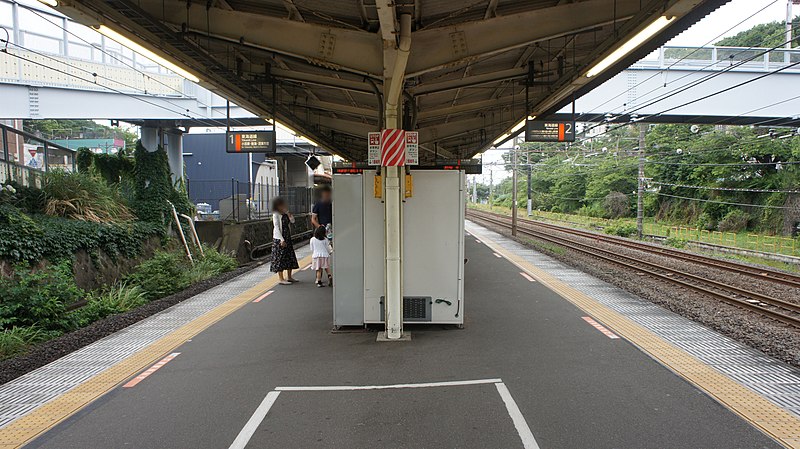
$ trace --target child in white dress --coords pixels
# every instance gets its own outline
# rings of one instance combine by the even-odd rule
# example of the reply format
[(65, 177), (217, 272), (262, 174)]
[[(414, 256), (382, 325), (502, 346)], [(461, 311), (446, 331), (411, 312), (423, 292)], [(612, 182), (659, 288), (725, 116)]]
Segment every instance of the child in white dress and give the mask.
[(327, 271), (328, 283), (329, 287), (332, 287), (332, 272), (330, 266), (330, 258), (331, 250), (325, 226), (319, 226), (315, 231), (310, 243), (312, 254), (312, 268), (316, 273), (316, 283), (317, 287), (324, 287), (322, 280), (323, 270)]

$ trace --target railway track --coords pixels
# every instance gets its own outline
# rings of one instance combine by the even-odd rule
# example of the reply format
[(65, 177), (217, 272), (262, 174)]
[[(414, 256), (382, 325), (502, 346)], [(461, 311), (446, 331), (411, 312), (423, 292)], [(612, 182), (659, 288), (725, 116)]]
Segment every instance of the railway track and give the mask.
[[(611, 238), (593, 233), (580, 231), (530, 220), (518, 220), (518, 233), (576, 251), (650, 276), (669, 283), (701, 293), (726, 303), (760, 314), (789, 325), (800, 328), (800, 305), (785, 301), (750, 290), (729, 285), (659, 264), (620, 254), (543, 231), (556, 231), (615, 244), (620, 244), (621, 239)], [(509, 229), (512, 222), (509, 217), (484, 212), (468, 211), (467, 218)], [(740, 265), (742, 269), (741, 274), (754, 275), (751, 267), (733, 263), (723, 262), (724, 268), (707, 262), (703, 259), (710, 259), (715, 263), (720, 261), (700, 256), (695, 259), (685, 259), (697, 263), (729, 271), (737, 269), (736, 265)], [(627, 246), (647, 252), (669, 257), (676, 257), (668, 252), (661, 252), (659, 247), (622, 240)], [(775, 274), (785, 274), (766, 270), (761, 271), (776, 273), (771, 277), (758, 275), (759, 278), (784, 284), (791, 279), (792, 275), (778, 278)], [(675, 251), (683, 256), (687, 254)]]

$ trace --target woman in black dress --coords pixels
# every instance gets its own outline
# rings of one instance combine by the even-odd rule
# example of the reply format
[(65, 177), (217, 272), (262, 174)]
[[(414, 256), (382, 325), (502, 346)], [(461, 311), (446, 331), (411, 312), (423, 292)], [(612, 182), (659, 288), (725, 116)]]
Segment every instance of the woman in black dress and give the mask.
[[(273, 235), (272, 258), (271, 271), (277, 273), (280, 279), (279, 283), (283, 285), (289, 285), (298, 281), (292, 277), (292, 271), (299, 268), (295, 252), (293, 248), (291, 229), (291, 223), (294, 223), (294, 216), (288, 211), (288, 207), (284, 199), (280, 198), (275, 198), (272, 203)], [(284, 277), (284, 271), (288, 272)]]

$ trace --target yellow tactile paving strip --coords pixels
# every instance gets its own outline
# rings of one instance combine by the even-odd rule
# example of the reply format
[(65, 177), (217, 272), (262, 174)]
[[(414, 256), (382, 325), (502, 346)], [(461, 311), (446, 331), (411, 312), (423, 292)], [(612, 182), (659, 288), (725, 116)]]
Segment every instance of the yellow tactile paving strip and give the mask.
[[(156, 341), (69, 391), (0, 429), (0, 449), (19, 448), (100, 397), (126, 380), (152, 365), (186, 341), (253, 300), (276, 285), (278, 281), (277, 275), (273, 275)], [(312, 259), (308, 256), (299, 261), (301, 267), (309, 264)]]
[(674, 346), (626, 317), (598, 302), (589, 296), (573, 288), (519, 256), (507, 250), (486, 236), (482, 235), (477, 237), (492, 250), (500, 254), (536, 279), (540, 283), (569, 301), (664, 365), (702, 390), (750, 423), (786, 446), (792, 448), (800, 448), (800, 420), (791, 413), (704, 363), (683, 350)]

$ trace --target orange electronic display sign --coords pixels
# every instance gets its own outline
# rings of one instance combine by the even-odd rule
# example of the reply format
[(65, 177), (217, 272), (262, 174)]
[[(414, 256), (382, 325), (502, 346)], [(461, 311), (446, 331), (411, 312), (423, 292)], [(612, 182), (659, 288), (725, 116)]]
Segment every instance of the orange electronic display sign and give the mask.
[(555, 121), (527, 120), (526, 124), (525, 137), (525, 142), (575, 142), (575, 125), (574, 121)]
[(277, 152), (275, 131), (228, 131), (226, 134), (226, 151), (229, 153), (270, 153), (274, 154)]

